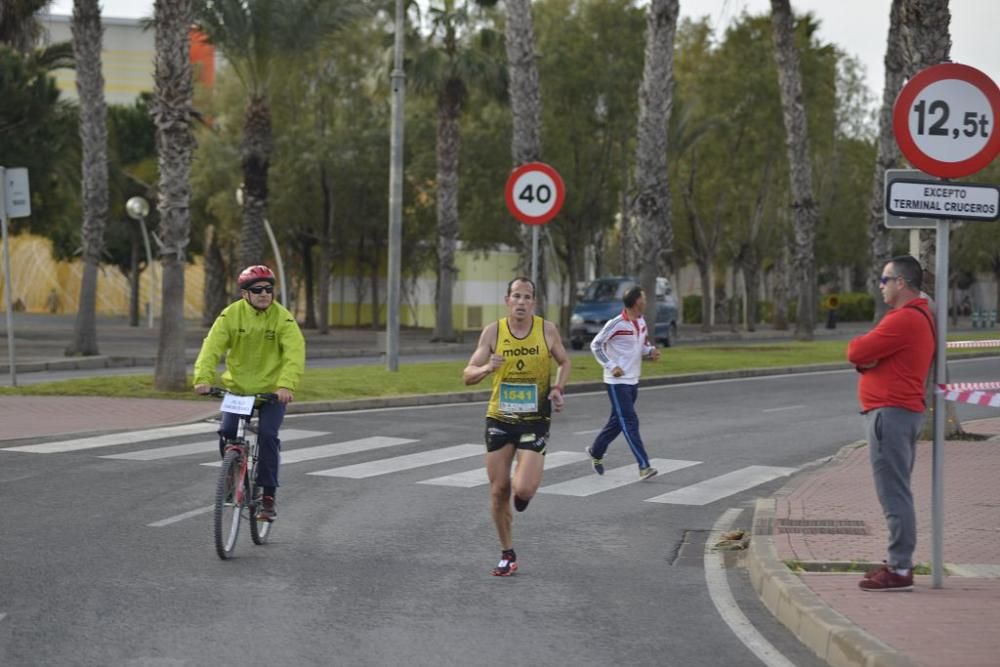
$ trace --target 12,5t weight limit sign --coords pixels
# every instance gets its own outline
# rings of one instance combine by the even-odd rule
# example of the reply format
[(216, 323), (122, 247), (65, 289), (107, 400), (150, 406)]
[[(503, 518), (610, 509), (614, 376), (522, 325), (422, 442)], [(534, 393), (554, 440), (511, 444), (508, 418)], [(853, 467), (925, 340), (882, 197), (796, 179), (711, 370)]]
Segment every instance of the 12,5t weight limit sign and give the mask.
[(893, 115), (893, 129), (900, 149), (909, 162), (922, 171), (943, 178), (957, 178), (977, 172), (989, 164), (1000, 151), (1000, 131), (997, 126), (1000, 119), (1000, 91), (992, 80), (979, 70), (965, 65), (946, 63), (921, 70), (902, 88), (895, 105)]
[(530, 162), (517, 167), (511, 174), (506, 184), (505, 197), (508, 209), (515, 218), (526, 224), (542, 225), (554, 218), (561, 208), (565, 197), (565, 188), (561, 177), (555, 169), (546, 164), (538, 162)]

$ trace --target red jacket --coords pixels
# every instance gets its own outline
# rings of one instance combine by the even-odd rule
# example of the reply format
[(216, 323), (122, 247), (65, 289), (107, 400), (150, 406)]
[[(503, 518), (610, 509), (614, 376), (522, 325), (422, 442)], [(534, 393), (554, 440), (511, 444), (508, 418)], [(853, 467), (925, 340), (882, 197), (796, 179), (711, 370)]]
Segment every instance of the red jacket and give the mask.
[[(851, 340), (848, 347), (847, 358), (861, 373), (858, 390), (860, 403), (864, 412), (881, 407), (897, 407), (921, 413), (925, 408), (925, 383), (935, 350), (935, 336), (932, 317), (926, 298), (915, 298), (900, 307), (891, 309), (872, 331)], [(865, 368), (874, 362), (874, 366)]]

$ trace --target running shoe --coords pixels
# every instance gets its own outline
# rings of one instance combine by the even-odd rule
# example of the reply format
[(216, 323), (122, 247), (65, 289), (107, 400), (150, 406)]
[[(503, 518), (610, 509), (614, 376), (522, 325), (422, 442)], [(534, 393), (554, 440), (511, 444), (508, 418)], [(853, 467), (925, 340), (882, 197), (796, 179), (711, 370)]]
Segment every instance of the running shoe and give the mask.
[(257, 512), (256, 519), (259, 521), (273, 521), (276, 517), (276, 503), (273, 496), (263, 496)]
[(527, 507), (531, 499), (524, 499), (520, 497), (515, 494), (513, 500), (514, 508), (519, 512), (523, 512)]
[(496, 567), (492, 572), (492, 576), (500, 576), (504, 577), (513, 575), (517, 571), (518, 567), (515, 551), (511, 550), (506, 550), (502, 552), (501, 559)]
[(603, 459), (595, 457), (592, 452), (591, 447), (588, 446), (585, 451), (591, 458), (591, 463), (594, 471), (599, 475), (604, 475), (604, 468)]
[(640, 469), (639, 474), (640, 480), (644, 481), (649, 479), (658, 474), (658, 470), (650, 466), (645, 468)]
[(913, 590), (913, 580), (912, 569), (905, 575), (897, 574), (893, 569), (887, 566), (883, 567), (870, 576), (864, 578), (859, 582), (859, 586), (862, 590), (870, 592), (905, 592)]

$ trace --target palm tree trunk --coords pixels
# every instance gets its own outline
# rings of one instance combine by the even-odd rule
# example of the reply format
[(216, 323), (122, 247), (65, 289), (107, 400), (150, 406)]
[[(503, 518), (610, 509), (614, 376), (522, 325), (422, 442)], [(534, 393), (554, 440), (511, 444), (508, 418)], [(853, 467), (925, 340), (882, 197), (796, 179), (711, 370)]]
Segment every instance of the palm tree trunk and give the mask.
[(193, 77), (189, 55), (189, 30), (192, 19), (192, 0), (155, 0), (154, 19), (156, 27), (155, 94), (152, 110), (158, 148), (160, 229), (163, 245), (161, 251), (163, 273), (161, 302), (163, 306), (153, 386), (162, 391), (180, 391), (186, 388), (185, 334), (186, 330), (184, 315), (186, 254), (190, 238), (190, 204), (191, 194), (190, 175), (195, 142), (192, 126)]
[(267, 99), (260, 95), (253, 95), (246, 105), (243, 137), (241, 143), (241, 156), (243, 175), (243, 211), (239, 253), (240, 268), (264, 262), (266, 241), (264, 223), (267, 213), (268, 185), (268, 174), (273, 145), (271, 113)]
[(210, 327), (219, 314), (227, 304), (228, 298), (225, 275), (226, 269), (218, 231), (214, 225), (207, 225), (205, 232), (203, 310), (201, 322), (203, 327)]
[(446, 92), (439, 101), (439, 112), (437, 136), (437, 182), (438, 253), (437, 316), (432, 341), (452, 341), (456, 340), (452, 314), (454, 279), (458, 271), (454, 264), (458, 233), (458, 171), (461, 142), (459, 123), (461, 96)]
[(902, 49), (899, 2), (893, 2), (890, 14), (890, 23), (884, 60), (885, 75), (882, 105), (879, 114), (879, 131), (876, 162), (873, 175), (869, 209), (869, 236), (871, 248), (871, 263), (867, 284), (875, 304), (874, 321), (878, 322), (889, 309), (882, 298), (878, 280), (885, 265), (892, 256), (890, 231), (884, 225), (885, 212), (884, 205), (885, 170), (899, 167), (901, 155), (895, 140), (892, 125), (892, 116), (895, 100), (904, 83), (904, 66)]
[[(530, 0), (506, 0), (507, 19), (505, 31), (509, 81), (508, 88), (511, 108), (513, 129), (511, 149), (514, 167), (541, 159), (541, 111), (542, 107)], [(532, 253), (532, 226), (518, 223), (520, 244), (518, 272), (529, 276)], [(547, 283), (540, 252), (536, 304), (540, 314), (544, 312), (544, 294)], [(544, 234), (544, 227), (538, 232)]]
[(330, 279), (332, 271), (332, 257), (333, 231), (335, 204), (332, 180), (325, 165), (321, 165), (320, 175), (323, 199), (324, 224), (320, 244), (320, 253), (318, 265), (318, 294), (319, 308), (318, 331), (321, 335), (329, 333), (330, 307)]
[(100, 19), (100, 9), (97, 0), (74, 0), (71, 28), (76, 66), (76, 82), (79, 100), (82, 153), (82, 173), (83, 217), (81, 229), (83, 261), (84, 265), (78, 309), (72, 341), (65, 354), (87, 356), (99, 354), (96, 325), (97, 271), (103, 248), (103, 239), (108, 213), (107, 124), (101, 58), (103, 28)]
[(813, 340), (816, 310), (815, 232), (817, 220), (817, 207), (813, 194), (806, 111), (802, 88), (800, 64), (789, 0), (771, 0), (774, 44), (782, 103), (791, 186), (793, 221), (795, 233), (795, 250), (793, 263), (796, 283), (799, 289), (795, 336), (799, 340)]
[[(646, 295), (655, 295), (655, 280), (658, 275), (668, 275), (671, 271), (673, 236), (667, 164), (667, 141), (669, 120), (672, 105), (673, 47), (679, 8), (679, 0), (653, 0), (648, 11), (643, 79), (640, 86), (638, 132), (635, 187), (636, 193), (633, 208), (638, 231), (640, 254), (639, 280)], [(656, 298), (648, 298), (646, 314), (647, 321), (656, 321)]]

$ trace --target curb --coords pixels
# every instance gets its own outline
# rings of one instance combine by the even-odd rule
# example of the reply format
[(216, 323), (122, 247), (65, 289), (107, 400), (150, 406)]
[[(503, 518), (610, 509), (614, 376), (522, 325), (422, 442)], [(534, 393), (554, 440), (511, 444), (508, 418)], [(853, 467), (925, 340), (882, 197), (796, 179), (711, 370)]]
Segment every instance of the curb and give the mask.
[(867, 444), (863, 439), (844, 446), (834, 455), (807, 465), (770, 498), (761, 498), (756, 501), (752, 525), (752, 535), (746, 561), (752, 586), (767, 609), (806, 646), (833, 667), (918, 667), (918, 663), (862, 629), (821, 599), (794, 573), (778, 557), (772, 538), (777, 496), (786, 495), (826, 464), (839, 462), (859, 446)]

